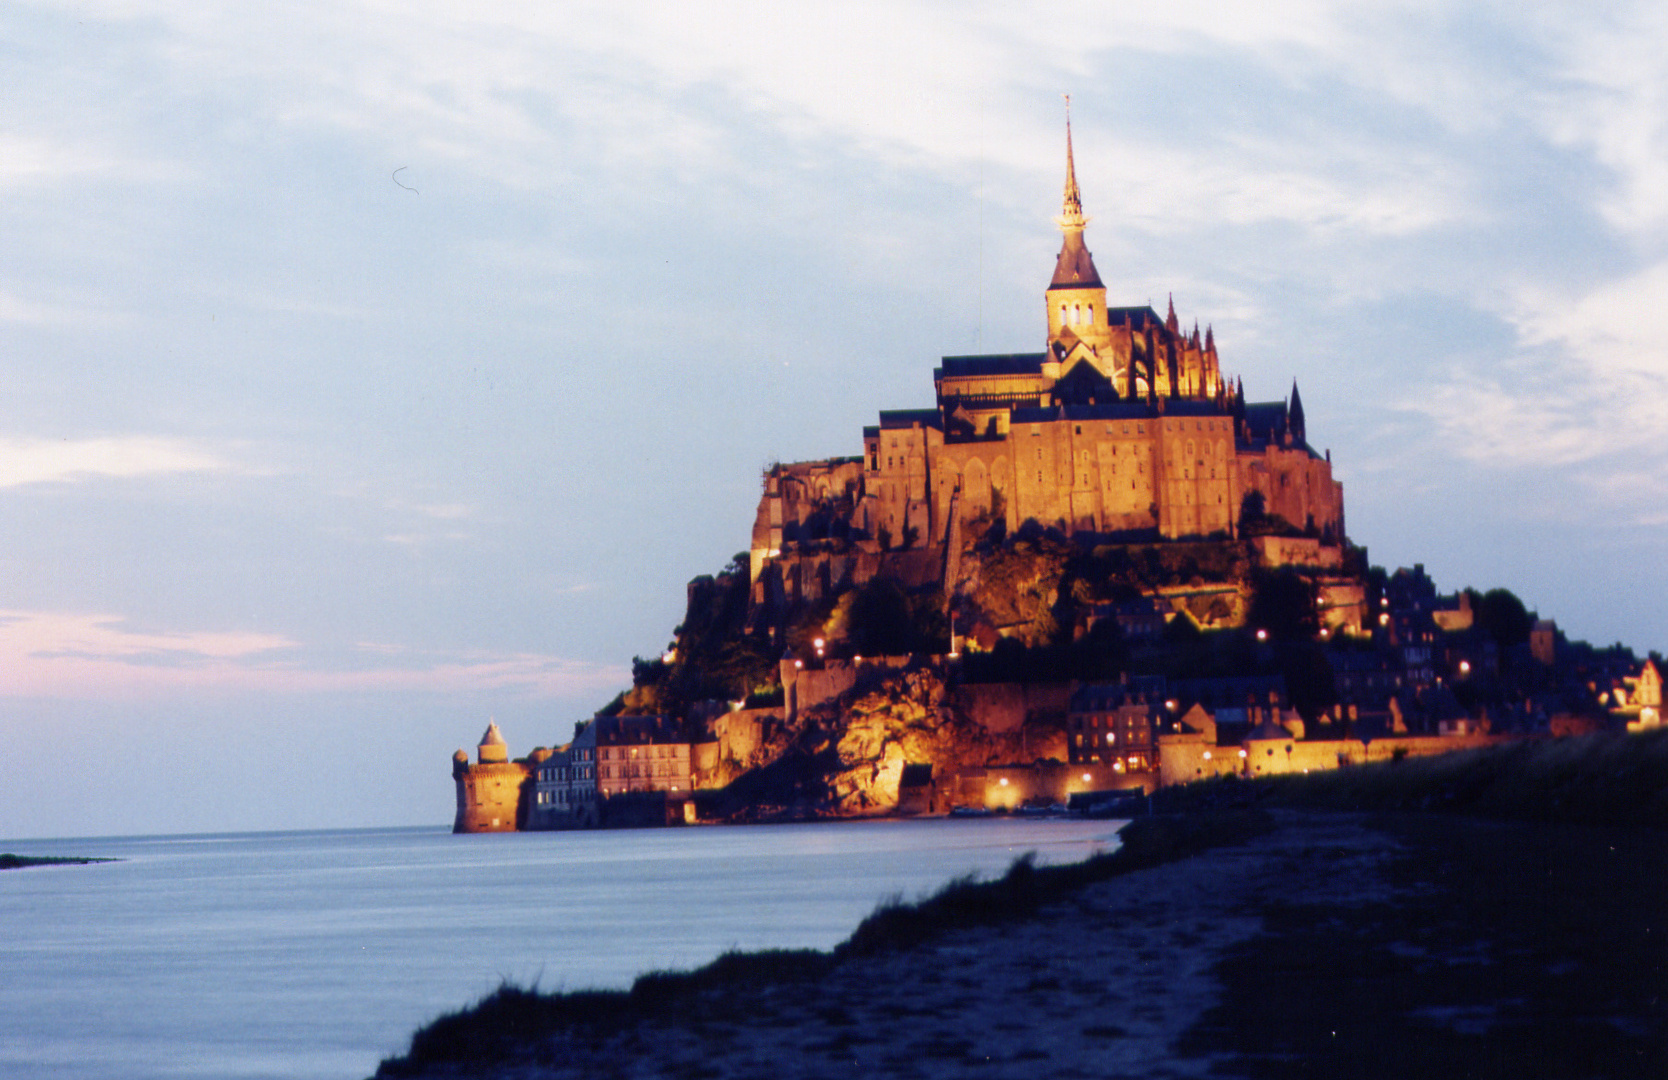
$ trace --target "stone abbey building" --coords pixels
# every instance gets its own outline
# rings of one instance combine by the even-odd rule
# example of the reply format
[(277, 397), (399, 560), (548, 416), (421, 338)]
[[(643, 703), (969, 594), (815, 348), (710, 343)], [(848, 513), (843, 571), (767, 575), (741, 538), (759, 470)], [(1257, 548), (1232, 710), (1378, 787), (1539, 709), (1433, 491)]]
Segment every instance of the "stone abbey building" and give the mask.
[(1235, 537), (1246, 493), (1261, 493), (1264, 512), (1332, 543), (1344, 538), (1343, 495), (1327, 458), (1309, 447), (1296, 384), (1288, 401), (1246, 404), (1242, 386), (1224, 379), (1212, 330), (1183, 332), (1172, 303), (1162, 319), (1151, 307), (1111, 307), (1083, 235), (1087, 224), (1076, 179), (1068, 125), (1061, 251), (1045, 296), (1046, 348), (1040, 353), (947, 357), (934, 372), (935, 408), (881, 412), (878, 425), (863, 429), (863, 456), (783, 465), (769, 471), (751, 542), (751, 574), (757, 583), (785, 546), (836, 526), (847, 535), (878, 541), (881, 550), (955, 547), (958, 534), (1002, 521), (1010, 532), (1031, 521), (1070, 534), (1146, 535), (1154, 538)]
[[(1164, 317), (1149, 307), (1112, 307), (1088, 247), (1068, 123), (1061, 251), (1045, 294), (1046, 338), (1041, 352), (944, 358), (934, 373), (934, 408), (880, 413), (879, 424), (863, 429), (862, 455), (773, 466), (767, 470), (744, 569), (745, 630), (783, 648), (788, 621), (812, 605), (880, 577), (927, 596), (941, 585), (950, 631), (946, 657), (824, 655), (783, 655), (779, 662), (780, 706), (728, 702), (703, 717), (646, 715), (598, 714), (566, 745), (511, 762), (495, 727), (483, 737), (476, 765), (460, 750), (454, 760), (458, 832), (565, 827), (670, 816), (673, 804), (769, 763), (771, 747), (813, 710), (837, 710), (858, 684), (886, 667), (898, 685), (920, 678), (917, 661), (943, 676), (965, 642), (986, 649), (1021, 624), (991, 623), (971, 607), (958, 634), (959, 601), (981, 598), (978, 541), (1036, 528), (1111, 546), (1241, 538), (1244, 514), (1259, 515), (1255, 541), (1216, 548), (1254, 548), (1261, 566), (1305, 565), (1324, 627), (1362, 633), (1362, 585), (1340, 567), (1345, 543), (1343, 497), (1328, 457), (1310, 448), (1296, 385), (1287, 400), (1247, 404), (1242, 385), (1224, 376), (1212, 330), (1183, 332), (1172, 302)], [(840, 797), (852, 806), (905, 802), (906, 768), (933, 778), (939, 801), (966, 798), (970, 804), (1158, 782), (1167, 748), (1157, 740), (1152, 694), (1103, 693), (1124, 711), (1078, 710), (1068, 737), (1069, 685), (962, 685), (949, 702), (921, 706), (940, 744), (903, 751), (883, 737), (885, 760), (868, 761), (849, 715), (843, 719), (861, 783)], [(1106, 611), (1132, 636), (1156, 632), (1189, 598), (1154, 594), (1141, 612)], [(1233, 598), (1217, 616), (1187, 608), (1201, 625), (1232, 626), (1244, 617), (1242, 580), (1177, 586)], [(1178, 777), (1234, 765), (1188, 743)], [(1052, 726), (1031, 723), (1044, 714), (1061, 720)]]

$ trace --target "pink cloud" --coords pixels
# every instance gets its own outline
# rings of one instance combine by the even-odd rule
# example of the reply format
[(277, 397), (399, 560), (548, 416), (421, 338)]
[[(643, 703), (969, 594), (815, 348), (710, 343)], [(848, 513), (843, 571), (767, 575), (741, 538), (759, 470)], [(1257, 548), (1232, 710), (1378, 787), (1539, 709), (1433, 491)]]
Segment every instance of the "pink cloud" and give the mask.
[(129, 628), (121, 616), (19, 611), (0, 611), (0, 697), (50, 697), (80, 699), (126, 699), (198, 692), (304, 694), (374, 691), (452, 694), (508, 690), (536, 698), (612, 692), (630, 679), (624, 668), (529, 653), (449, 656), (415, 655), (395, 646), (359, 647), (346, 668), (338, 662), (325, 666), (309, 660), (299, 642), (280, 635), (241, 631), (149, 632)]

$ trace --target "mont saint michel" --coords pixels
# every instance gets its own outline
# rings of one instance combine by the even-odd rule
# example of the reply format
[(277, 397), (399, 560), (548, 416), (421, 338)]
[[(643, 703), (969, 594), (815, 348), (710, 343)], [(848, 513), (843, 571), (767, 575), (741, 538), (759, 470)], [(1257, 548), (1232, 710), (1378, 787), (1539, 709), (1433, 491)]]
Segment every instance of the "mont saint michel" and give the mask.
[[(574, 728), (572, 740), (513, 759), (496, 723), (453, 759), (457, 832), (913, 814), (1092, 809), (1195, 780), (1312, 771), (1431, 755), (1534, 736), (1653, 727), (1660, 723), (1661, 672), (1620, 646), (1604, 651), (1567, 639), (1505, 589), (1440, 591), (1421, 565), (1386, 572), (1347, 536), (1344, 493), (1322, 439), (1309, 430), (1297, 384), (1275, 400), (1247, 399), (1245, 373), (1227, 373), (1212, 325), (1110, 300), (1090, 250), (1068, 123), (1058, 259), (1042, 293), (1041, 352), (944, 357), (932, 371), (933, 407), (883, 411), (846, 456), (769, 466), (747, 546), (722, 572), (690, 581), (686, 617), (663, 652), (633, 662), (633, 687)], [(1284, 379), (1282, 372), (1251, 372), (1253, 385)]]

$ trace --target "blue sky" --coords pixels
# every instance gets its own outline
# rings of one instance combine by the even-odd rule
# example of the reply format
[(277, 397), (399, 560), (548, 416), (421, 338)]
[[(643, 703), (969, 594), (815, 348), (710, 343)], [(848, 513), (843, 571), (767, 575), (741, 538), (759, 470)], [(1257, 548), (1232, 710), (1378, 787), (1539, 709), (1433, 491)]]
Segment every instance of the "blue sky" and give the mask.
[(940, 355), (1040, 349), (1063, 167), (1062, 92), (1070, 92), (1090, 248), (1115, 302), (1165, 304), (1215, 329), (1224, 367), (1257, 401), (1301, 385), (1313, 443), (1332, 450), (1353, 537), (1387, 568), (1422, 561), (1443, 588), (1507, 586), (1578, 638), (1668, 648), (1668, 303), (1668, 13), (1658, 5), (1265, 3), (1253, 13), (1205, 3), (1050, 5), (298, 2), (263, 6), (100, 0), (68, 5), (17, 0), (0, 11), (0, 702), (0, 837), (430, 823), (450, 820), (449, 755), (496, 717), (516, 753), (557, 741), (628, 681), (629, 658), (661, 649), (682, 613), (683, 583), (744, 549), (766, 463), (854, 453), (877, 409), (927, 406)]

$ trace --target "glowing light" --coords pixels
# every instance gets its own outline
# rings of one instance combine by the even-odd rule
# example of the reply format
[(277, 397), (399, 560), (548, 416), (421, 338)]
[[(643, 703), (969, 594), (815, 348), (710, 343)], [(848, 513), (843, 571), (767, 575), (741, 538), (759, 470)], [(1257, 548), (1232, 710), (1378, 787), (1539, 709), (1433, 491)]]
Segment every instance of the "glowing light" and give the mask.
[(794, 663), (795, 670), (803, 668), (803, 661), (796, 659)]
[(1106, 740), (1108, 744), (1115, 744), (1115, 733), (1109, 731), (1106, 736)]
[(1471, 671), (1471, 666), (1467, 660), (1461, 660), (1458, 667), (1460, 674), (1467, 674)]
[(1173, 699), (1165, 701), (1165, 705), (1168, 710), (1174, 712), (1178, 707), (1178, 702)]
[(1212, 753), (1209, 751), (1204, 751), (1203, 756), (1204, 760), (1212, 760)]
[(662, 663), (671, 664), (675, 662), (677, 654), (675, 649), (668, 649), (661, 657)]
[(1259, 642), (1268, 640), (1268, 632), (1264, 629), (1259, 629), (1256, 633), (1256, 637)]
[(813, 640), (814, 648), (821, 650), (825, 645), (825, 639), (818, 637)]
[(1082, 780), (1086, 783), (1091, 782), (1091, 773), (1084, 773), (1082, 776)]
[(999, 785), (1005, 787), (1009, 785), (1009, 781), (1007, 777), (1003, 777), (999, 779)]
[(1247, 757), (1248, 753), (1245, 749), (1241, 749), (1238, 753), (1242, 759)]
[(1382, 626), (1388, 626), (1390, 619), (1389, 615), (1386, 613), (1381, 613), (1379, 617), (1379, 624)]

